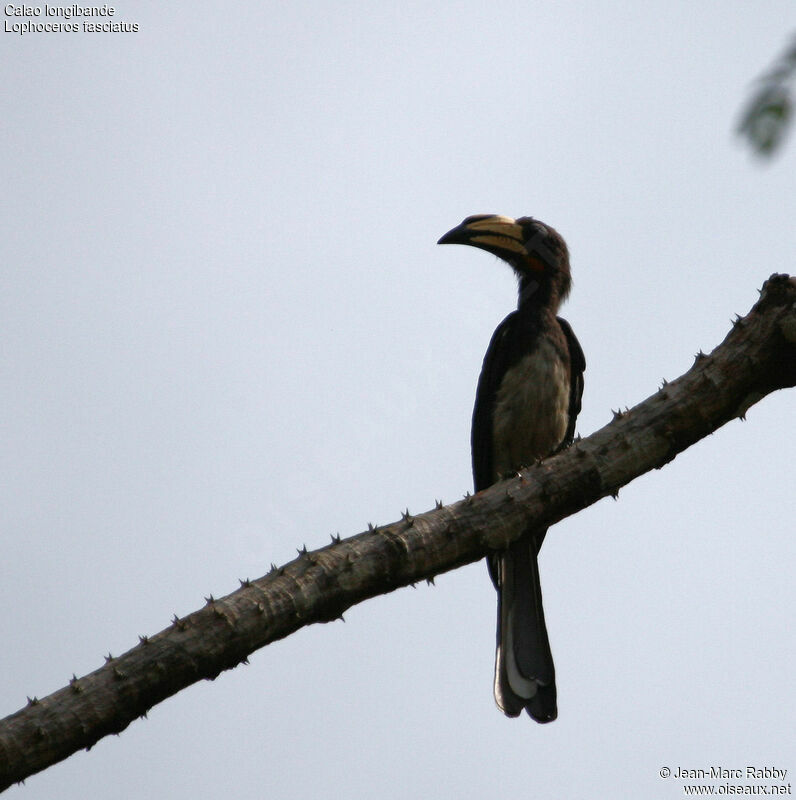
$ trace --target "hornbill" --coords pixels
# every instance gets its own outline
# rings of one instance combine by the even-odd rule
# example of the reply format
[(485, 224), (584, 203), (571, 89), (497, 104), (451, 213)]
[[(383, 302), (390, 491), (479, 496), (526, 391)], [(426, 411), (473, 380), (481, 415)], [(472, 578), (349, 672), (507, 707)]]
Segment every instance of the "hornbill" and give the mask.
[[(583, 390), (584, 354), (568, 322), (555, 315), (571, 287), (568, 249), (562, 237), (550, 227), (528, 216), (515, 219), (497, 215), (472, 215), (439, 239), (439, 244), (467, 244), (487, 251), (511, 265), (519, 280), (518, 309), (507, 316), (494, 332), (483, 362), (474, 407), (471, 440), (475, 491), (480, 491), (572, 442)], [(494, 689), (496, 704), (507, 716), (516, 717), (525, 709), (539, 723), (554, 721), (557, 713), (554, 665), (545, 624), (537, 557), (547, 530), (530, 529), (506, 550), (488, 557), (489, 572), (498, 594), (497, 637)]]

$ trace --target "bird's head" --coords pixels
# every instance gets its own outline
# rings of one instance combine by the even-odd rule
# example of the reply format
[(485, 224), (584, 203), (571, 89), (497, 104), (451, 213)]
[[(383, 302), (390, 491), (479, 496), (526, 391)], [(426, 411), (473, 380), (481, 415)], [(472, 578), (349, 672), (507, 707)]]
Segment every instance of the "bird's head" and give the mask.
[(439, 239), (438, 244), (465, 244), (486, 250), (511, 265), (520, 280), (520, 303), (533, 298), (545, 301), (552, 301), (556, 306), (565, 299), (569, 292), (571, 283), (568, 248), (562, 237), (552, 228), (531, 217), (521, 217), (517, 219), (499, 215), (472, 215)]

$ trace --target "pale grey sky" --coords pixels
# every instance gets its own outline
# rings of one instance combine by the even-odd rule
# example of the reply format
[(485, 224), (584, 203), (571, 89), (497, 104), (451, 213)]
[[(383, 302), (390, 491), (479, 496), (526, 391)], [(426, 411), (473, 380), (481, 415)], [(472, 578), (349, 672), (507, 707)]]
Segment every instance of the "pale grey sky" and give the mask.
[[(752, 159), (732, 131), (751, 84), (785, 45), (796, 22), (793, 2), (604, 3), (124, 2), (114, 18), (139, 24), (138, 33), (2, 34), (3, 105), (0, 330), (0, 501), (3, 536), (0, 715), (15, 712), (29, 695), (44, 696), (163, 627), (248, 577), (341, 535), (457, 499), (470, 488), (469, 423), (478, 370), (492, 331), (516, 302), (513, 278), (495, 259), (473, 249), (435, 247), (436, 238), (471, 213), (531, 214), (559, 228), (571, 249), (574, 290), (565, 310), (586, 351), (588, 366), (580, 433), (588, 434), (689, 367), (697, 349), (712, 350), (772, 272), (794, 272), (796, 141), (769, 166)], [(540, 563), (559, 686), (559, 720), (547, 726), (502, 717), (491, 698), (495, 597), (483, 563), (351, 609), (344, 624), (314, 626), (254, 654), (250, 663), (157, 706), (146, 720), (7, 792), (20, 800), (162, 797), (528, 798), (683, 797), (683, 781), (659, 778), (660, 767), (767, 766), (794, 770), (794, 605), (793, 394), (779, 393), (656, 472), (551, 530)]]

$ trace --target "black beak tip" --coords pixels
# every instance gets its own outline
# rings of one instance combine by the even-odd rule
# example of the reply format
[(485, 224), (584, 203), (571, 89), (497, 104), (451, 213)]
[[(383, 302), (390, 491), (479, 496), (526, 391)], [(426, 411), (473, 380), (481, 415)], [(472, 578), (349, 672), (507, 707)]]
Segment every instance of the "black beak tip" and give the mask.
[(459, 226), (445, 233), (437, 242), (437, 244), (448, 244), (463, 243), (466, 241), (463, 237), (461, 227)]

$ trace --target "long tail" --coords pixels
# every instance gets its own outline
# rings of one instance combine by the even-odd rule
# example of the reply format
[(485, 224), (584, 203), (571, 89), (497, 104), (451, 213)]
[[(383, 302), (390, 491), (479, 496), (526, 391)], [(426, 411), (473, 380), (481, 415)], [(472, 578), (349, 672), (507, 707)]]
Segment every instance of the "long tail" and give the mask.
[(541, 723), (553, 721), (557, 716), (555, 670), (544, 618), (541, 588), (537, 557), (545, 532), (528, 534), (513, 544), (508, 550), (494, 555), (490, 560), (490, 570), (498, 592), (497, 635), (494, 693), (497, 705), (507, 716), (516, 717), (525, 709), (532, 718)]

